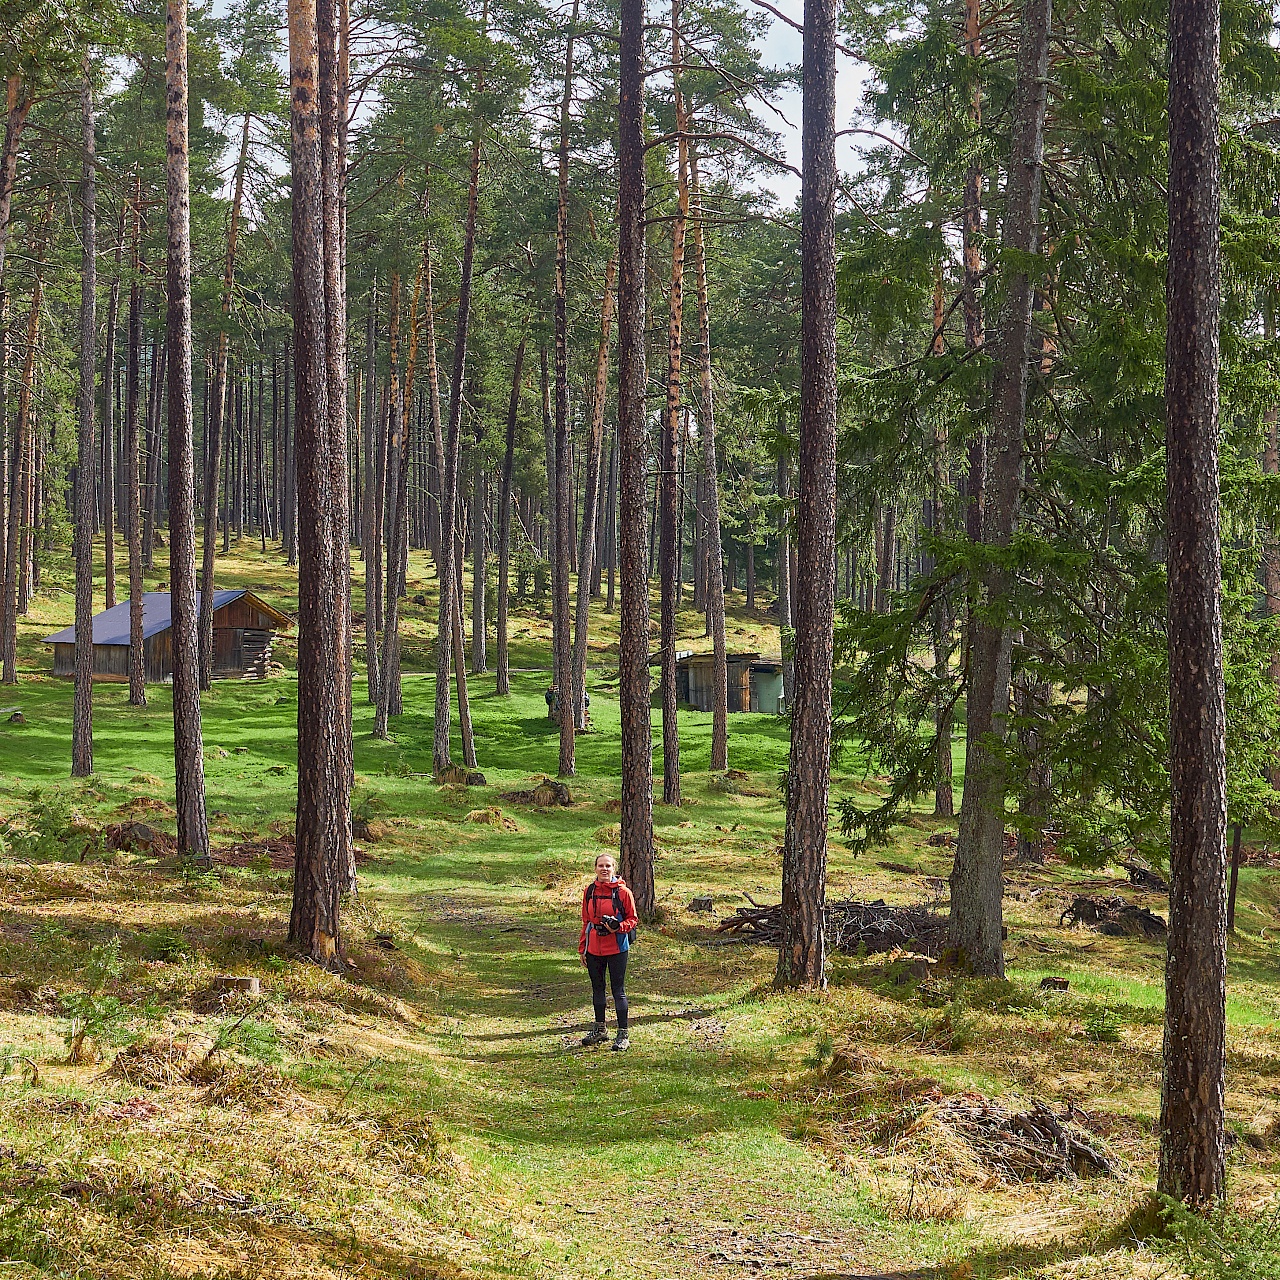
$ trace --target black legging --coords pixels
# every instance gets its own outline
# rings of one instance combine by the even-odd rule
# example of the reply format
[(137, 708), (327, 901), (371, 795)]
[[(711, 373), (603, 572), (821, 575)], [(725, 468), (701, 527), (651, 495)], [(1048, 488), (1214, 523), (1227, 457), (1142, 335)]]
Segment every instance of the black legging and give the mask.
[(602, 956), (586, 953), (585, 960), (592, 986), (592, 995), (596, 1023), (605, 1023), (606, 996), (605, 989), (605, 975), (607, 970), (613, 995), (619, 1030), (626, 1030), (628, 1026), (628, 1003), (624, 987), (628, 956), (629, 952), (621, 952), (614, 955)]

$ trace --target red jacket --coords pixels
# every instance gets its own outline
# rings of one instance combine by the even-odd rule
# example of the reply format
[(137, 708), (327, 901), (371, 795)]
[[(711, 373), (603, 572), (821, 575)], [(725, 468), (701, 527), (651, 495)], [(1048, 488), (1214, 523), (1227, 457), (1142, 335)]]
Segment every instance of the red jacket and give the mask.
[[(584, 892), (582, 910), (582, 929), (579, 942), (579, 953), (605, 956), (618, 954), (622, 949), (619, 936), (634, 929), (638, 922), (636, 908), (632, 893), (621, 878), (616, 878), (610, 885), (604, 886), (593, 880)], [(614, 894), (615, 888), (620, 902), (622, 921), (617, 933), (606, 932), (598, 923), (606, 916), (615, 915)]]

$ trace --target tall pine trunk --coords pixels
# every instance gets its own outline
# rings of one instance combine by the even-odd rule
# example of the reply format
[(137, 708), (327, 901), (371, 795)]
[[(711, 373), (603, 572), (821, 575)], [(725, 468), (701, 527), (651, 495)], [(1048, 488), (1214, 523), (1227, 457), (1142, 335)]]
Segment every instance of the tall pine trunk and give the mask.
[(587, 647), (590, 618), (591, 585), (595, 570), (596, 535), (599, 506), (600, 470), (608, 368), (608, 349), (612, 319), (616, 264), (611, 257), (606, 269), (605, 295), (602, 307), (601, 335), (597, 351), (596, 372), (593, 395), (591, 428), (586, 464), (584, 519), (577, 585), (573, 653), (573, 697), (576, 728), (587, 728), (586, 687)]
[[(975, 159), (967, 173), (963, 196), (962, 221), (963, 310), (966, 348), (973, 351), (985, 345), (984, 322), (980, 285), (982, 274), (981, 236), (982, 224), (983, 170)], [(969, 538), (977, 543), (981, 538), (987, 456), (986, 428), (975, 423), (970, 424), (966, 494), (966, 526)], [(975, 138), (981, 123), (982, 89), (977, 66), (982, 53), (980, 0), (965, 0), (965, 50), (974, 67), (972, 94), (969, 107), (969, 122)]]
[(524, 359), (527, 346), (527, 333), (523, 333), (515, 355), (504, 445), (504, 456), (499, 503), (499, 530), (496, 641), (496, 693), (503, 696), (510, 694), (509, 650), (508, 646), (512, 494), (515, 441)]
[[(71, 776), (85, 777), (93, 773), (93, 547), (94, 511), (96, 299), (96, 165), (93, 91), (86, 64), (81, 90), (83, 140), (81, 198), (81, 292), (77, 470), (75, 501), (75, 645)], [(108, 524), (105, 538), (112, 539)]]
[[(1039, 255), (1039, 221), (1051, 0), (1028, 0), (1023, 12), (1013, 124), (1013, 159), (1008, 178), (1002, 247), (1015, 264), (1006, 275), (993, 386), (990, 474), (983, 520), (983, 541), (990, 547), (1006, 551), (1018, 526), (1024, 468), (1024, 439), (1035, 283), (1025, 263)], [(982, 576), (981, 591), (985, 607), (971, 612), (968, 627), (967, 755), (959, 837), (952, 873), (949, 943), (967, 968), (978, 975), (1003, 977), (1002, 910), (1006, 775), (1001, 753), (991, 745), (1004, 738), (1010, 693), (1013, 622), (998, 615), (1008, 604), (1013, 577), (995, 558)]]
[(318, 0), (317, 28), (320, 111), (326, 376), (328, 381), (324, 443), (330, 477), (331, 512), (331, 585), (326, 634), (333, 651), (336, 731), (332, 767), (337, 779), (328, 809), (326, 837), (333, 847), (340, 892), (355, 893), (357, 888), (349, 799), (354, 778), (352, 678), (355, 651), (352, 630), (350, 547), (351, 543), (348, 456), (346, 263), (346, 154), (349, 101), (349, 0)]
[(251, 115), (246, 113), (243, 121), (240, 146), (235, 172), (232, 203), (229, 217), (221, 305), (221, 322), (216, 339), (210, 402), (210, 418), (204, 475), (204, 518), (201, 593), (199, 609), (200, 619), (200, 682), (203, 689), (211, 688), (213, 661), (213, 603), (220, 465), (225, 417), (226, 383), (228, 360), (228, 324), (233, 294), (238, 233), (249, 150)]
[(783, 933), (775, 981), (779, 987), (819, 987), (825, 982), (825, 932), (824, 923), (831, 726), (836, 516), (836, 439), (835, 154), (835, 73), (837, 6), (834, 0), (806, 0), (804, 14), (801, 227), (801, 367), (798, 477), (796, 511), (798, 571), (795, 587), (795, 681), (782, 878)]
[(298, 688), (298, 782), (294, 887), (289, 937), (313, 961), (331, 969), (341, 969), (339, 911), (342, 877), (340, 836), (345, 770), (341, 745), (343, 701), (338, 685), (341, 674), (339, 620), (335, 599), (334, 493), (328, 408), (328, 392), (324, 199), (318, 97), (319, 61), (316, 0), (288, 0), (292, 163), (292, 264), (298, 496), (299, 586)]
[(132, 216), (132, 274), (129, 304), (126, 382), (125, 437), (124, 444), (127, 494), (127, 529), (130, 596), (129, 705), (146, 706), (143, 612), (142, 532), (139, 413), (142, 336), (141, 243), (141, 178), (139, 169), (135, 174)]
[(115, 433), (116, 349), (124, 234), (127, 205), (122, 201), (118, 236), (115, 252), (115, 269), (110, 289), (106, 325), (102, 382), (102, 429), (101, 444), (102, 472), (101, 476), (104, 544), (104, 584), (105, 608), (110, 609), (117, 603), (115, 544), (117, 500), (116, 488), (117, 466)]
[(377, 642), (377, 627), (379, 588), (379, 566), (376, 489), (376, 442), (378, 423), (375, 415), (377, 359), (376, 355), (377, 279), (375, 274), (367, 303), (365, 399), (363, 432), (364, 484), (362, 496), (362, 521), (361, 544), (364, 566), (365, 619), (364, 623), (366, 668), (367, 700), (376, 707), (380, 694), (380, 658)]
[(1224, 658), (1222, 644), (1218, 461), (1218, 379), (1220, 288), (1219, 6), (1206, 0), (1172, 0), (1170, 11), (1168, 324), (1166, 354), (1171, 803), (1170, 900), (1158, 1189), (1162, 1194), (1206, 1208), (1223, 1195), (1225, 1176), (1225, 1025), (1226, 931)]
[(574, 0), (566, 38), (563, 91), (559, 120), (557, 230), (555, 286), (555, 491), (554, 495), (555, 555), (553, 578), (553, 660), (560, 730), (559, 775), (572, 776), (575, 771), (575, 709), (573, 705), (569, 583), (573, 545), (567, 354), (567, 273), (569, 130), (572, 97), (574, 45), (579, 1)]
[(677, 135), (677, 205), (672, 224), (672, 251), (669, 301), (666, 403), (662, 423), (658, 487), (658, 558), (660, 597), (660, 686), (663, 768), (663, 803), (679, 807), (681, 800), (676, 662), (678, 591), (677, 507), (678, 503), (677, 447), (681, 402), (684, 254), (689, 205), (687, 124), (680, 74), (682, 47), (680, 32), (680, 0), (671, 0), (671, 36), (673, 88)]
[(31, 479), (31, 410), (46, 255), (54, 206), (52, 187), (45, 204), (37, 240), (31, 305), (27, 321), (26, 344), (14, 430), (12, 463), (6, 531), (5, 574), (3, 608), (0, 612), (0, 647), (3, 651), (2, 684), (17, 684), (17, 618), (21, 602), (21, 588), (25, 553), (23, 537)]
[[(445, 466), (441, 498), (442, 542), (439, 617), (436, 658), (437, 664), (433, 750), (433, 770), (439, 774), (450, 764), (449, 719), (449, 665), (451, 638), (461, 634), (461, 590), (457, 559), (457, 509), (460, 439), (475, 248), (481, 151), (480, 123), (477, 119), (471, 143), (467, 206), (458, 297), (447, 439), (443, 442)], [(461, 691), (466, 669), (460, 659), (454, 666)], [(463, 725), (464, 750), (470, 737)]]
[(166, 18), (167, 359), (168, 493), (174, 740), (178, 848), (181, 853), (203, 858), (210, 852), (205, 800), (199, 676), (199, 640), (196, 602), (194, 514), (190, 207), (188, 141), (187, 0), (168, 0)]
[(405, 424), (400, 379), (400, 305), (401, 281), (398, 271), (392, 271), (390, 283), (389, 314), (389, 434), (386, 452), (386, 591), (385, 620), (379, 678), (379, 693), (373, 730), (374, 736), (386, 739), (390, 714), (399, 714), (400, 693), (399, 634), (401, 498)]
[(644, 19), (645, 0), (620, 0), (619, 90), (618, 403), (620, 471), (619, 482), (620, 584), (619, 687), (621, 746), (620, 870), (633, 892), (640, 915), (651, 919), (655, 908), (653, 830), (653, 792), (649, 655), (650, 618), (645, 527), (647, 453), (645, 319)]
[(710, 764), (712, 770), (728, 769), (727, 644), (715, 418), (714, 387), (712, 372), (709, 321), (709, 296), (706, 265), (705, 225), (697, 157), (690, 156), (693, 205), (692, 236), (699, 323), (700, 394), (699, 419), (705, 489), (703, 540), (707, 548), (705, 589), (709, 630), (713, 641), (713, 732)]
[[(931, 620), (935, 675), (938, 679), (939, 687), (935, 702), (935, 816), (949, 818), (954, 817), (954, 797), (951, 735), (953, 715), (944, 680), (948, 673), (952, 650), (952, 635), (954, 622), (950, 591), (942, 591), (933, 607)], [(936, 536), (942, 532), (945, 519), (945, 497), (947, 490), (947, 464), (948, 430), (946, 418), (937, 413), (934, 420), (930, 501), (932, 516), (932, 531)], [(934, 333), (930, 353), (939, 358), (946, 353), (943, 331), (945, 320), (942, 268), (940, 263), (936, 269), (933, 308)]]

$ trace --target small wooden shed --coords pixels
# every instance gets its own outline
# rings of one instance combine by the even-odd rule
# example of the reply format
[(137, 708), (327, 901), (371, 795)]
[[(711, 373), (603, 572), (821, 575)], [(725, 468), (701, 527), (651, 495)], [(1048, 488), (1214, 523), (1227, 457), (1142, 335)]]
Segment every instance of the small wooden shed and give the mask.
[[(727, 702), (729, 712), (758, 712), (777, 715), (785, 709), (783, 694), (781, 660), (762, 658), (759, 653), (727, 654)], [(710, 653), (682, 653), (677, 656), (677, 699), (701, 711), (710, 712), (713, 708), (714, 656)]]
[[(292, 626), (291, 619), (246, 589), (215, 591), (213, 618), (214, 656), (212, 676), (219, 679), (262, 679), (268, 674), (274, 632)], [(130, 639), (130, 601), (123, 601), (93, 618), (94, 676), (103, 680), (127, 680)], [(170, 592), (148, 592), (143, 595), (143, 635), (145, 680), (151, 684), (173, 680), (171, 597)], [(54, 648), (54, 675), (73, 676), (74, 670), (76, 630), (73, 625), (44, 639)]]

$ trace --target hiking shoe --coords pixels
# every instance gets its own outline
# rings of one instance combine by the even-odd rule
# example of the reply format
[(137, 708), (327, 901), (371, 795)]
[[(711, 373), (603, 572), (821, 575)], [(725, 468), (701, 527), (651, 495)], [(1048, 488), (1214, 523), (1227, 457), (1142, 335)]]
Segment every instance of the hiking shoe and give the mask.
[(612, 1047), (613, 1051), (623, 1052), (629, 1049), (630, 1042), (627, 1030), (620, 1030)]
[(582, 1038), (581, 1043), (582, 1047), (589, 1047), (605, 1043), (608, 1039), (606, 1027), (604, 1023), (596, 1023), (592, 1031)]

